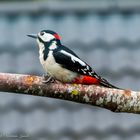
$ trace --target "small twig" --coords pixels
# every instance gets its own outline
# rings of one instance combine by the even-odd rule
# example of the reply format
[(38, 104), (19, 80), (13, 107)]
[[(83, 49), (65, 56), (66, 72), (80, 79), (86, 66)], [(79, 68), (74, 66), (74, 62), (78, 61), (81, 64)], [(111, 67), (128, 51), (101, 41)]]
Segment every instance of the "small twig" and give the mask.
[(0, 91), (6, 92), (21, 93), (29, 95), (43, 96), (62, 99), (80, 103), (84, 103), (101, 107), (108, 109), (115, 112), (123, 112), (136, 113), (140, 113), (140, 92), (136, 92), (128, 90), (122, 90), (107, 88), (97, 86), (93, 85), (85, 85), (67, 84), (63, 84), (59, 82), (44, 84), (42, 82), (42, 77), (28, 75), (10, 74), (6, 73), (0, 73)]

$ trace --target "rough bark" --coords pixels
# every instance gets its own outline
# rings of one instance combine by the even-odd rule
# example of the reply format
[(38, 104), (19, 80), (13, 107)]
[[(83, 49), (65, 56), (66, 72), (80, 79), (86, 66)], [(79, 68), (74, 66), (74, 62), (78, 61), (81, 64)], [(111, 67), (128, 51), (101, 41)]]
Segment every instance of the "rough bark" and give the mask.
[(88, 104), (105, 108), (110, 110), (114, 112), (119, 112), (136, 113), (140, 113), (140, 92), (138, 92), (127, 90), (122, 90), (107, 88), (102, 87), (93, 85), (86, 85), (68, 84), (64, 84), (57, 81), (53, 83), (43, 84), (42, 81), (42, 77), (30, 75), (9, 74), (7, 73), (0, 73), (0, 91), (7, 92), (16, 93), (21, 94), (19, 93), (30, 95), (43, 96), (62, 99), (65, 100), (69, 100), (75, 102)]

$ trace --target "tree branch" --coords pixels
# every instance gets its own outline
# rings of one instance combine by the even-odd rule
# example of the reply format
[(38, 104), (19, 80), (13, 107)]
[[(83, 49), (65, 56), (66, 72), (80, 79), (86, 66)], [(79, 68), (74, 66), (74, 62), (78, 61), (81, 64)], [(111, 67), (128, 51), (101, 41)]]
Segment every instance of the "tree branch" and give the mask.
[(30, 95), (43, 96), (62, 99), (65, 100), (69, 100), (75, 102), (88, 104), (97, 106), (105, 108), (110, 110), (114, 112), (119, 112), (136, 113), (140, 113), (140, 92), (136, 92), (128, 90), (122, 90), (107, 88), (97, 86), (93, 85), (87, 85), (67, 84), (63, 84), (57, 81), (55, 83), (43, 84), (42, 81), (42, 77), (28, 75), (10, 74), (6, 73), (0, 73), (0, 91), (7, 92), (20, 93)]

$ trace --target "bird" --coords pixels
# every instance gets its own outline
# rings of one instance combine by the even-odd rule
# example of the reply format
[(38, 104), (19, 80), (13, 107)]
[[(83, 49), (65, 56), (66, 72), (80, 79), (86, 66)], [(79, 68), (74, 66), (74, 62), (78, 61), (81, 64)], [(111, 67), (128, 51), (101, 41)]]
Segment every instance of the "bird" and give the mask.
[(63, 83), (81, 84), (90, 85), (94, 85), (103, 86), (109, 88), (114, 88), (119, 89), (119, 88), (111, 84), (105, 79), (103, 78), (95, 72), (96, 71), (92, 68), (75, 53), (70, 49), (67, 47), (63, 45), (62, 45), (60, 37), (57, 33), (51, 30), (43, 30), (36, 34), (28, 34), (27, 36), (34, 38), (37, 42), (39, 50), (39, 58), (40, 62), (43, 67), (44, 70), (49, 76), (48, 80), (45, 82), (49, 82), (52, 78), (53, 79), (57, 80)]

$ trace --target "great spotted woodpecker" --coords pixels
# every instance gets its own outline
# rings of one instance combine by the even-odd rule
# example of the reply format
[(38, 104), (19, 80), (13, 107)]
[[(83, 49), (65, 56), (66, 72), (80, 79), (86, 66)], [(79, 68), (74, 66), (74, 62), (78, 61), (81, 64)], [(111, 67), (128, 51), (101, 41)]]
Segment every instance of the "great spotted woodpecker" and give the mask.
[(100, 85), (111, 88), (118, 88), (116, 87), (103, 78), (102, 78), (86, 63), (77, 56), (73, 51), (66, 47), (62, 45), (60, 39), (59, 35), (55, 32), (50, 30), (43, 30), (36, 35), (28, 35), (28, 36), (36, 39), (39, 47), (39, 58), (42, 65), (45, 71), (51, 77), (62, 82), (67, 83), (86, 84), (91, 84)]

